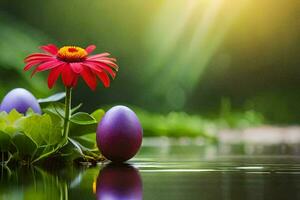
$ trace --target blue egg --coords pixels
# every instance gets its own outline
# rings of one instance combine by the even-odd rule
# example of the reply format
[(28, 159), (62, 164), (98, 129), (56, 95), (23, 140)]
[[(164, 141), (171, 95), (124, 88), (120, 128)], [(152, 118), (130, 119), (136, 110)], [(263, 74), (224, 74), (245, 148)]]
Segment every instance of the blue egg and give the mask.
[(4, 97), (0, 106), (0, 112), (4, 111), (8, 113), (12, 110), (14, 109), (21, 113), (25, 114), (30, 107), (35, 113), (41, 114), (41, 109), (39, 104), (37, 100), (30, 92), (25, 89), (21, 88), (16, 88), (7, 93), (5, 97)]

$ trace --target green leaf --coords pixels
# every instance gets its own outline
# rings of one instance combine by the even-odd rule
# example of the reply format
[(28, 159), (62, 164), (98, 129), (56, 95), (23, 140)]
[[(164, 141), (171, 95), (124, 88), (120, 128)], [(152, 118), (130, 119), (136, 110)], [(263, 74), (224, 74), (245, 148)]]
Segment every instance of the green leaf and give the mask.
[(35, 113), (32, 108), (29, 108), (26, 112), (26, 116), (34, 115)]
[(92, 116), (87, 113), (84, 113), (80, 112), (73, 115), (70, 120), (71, 121), (70, 128), (70, 136), (79, 136), (88, 134), (97, 132), (96, 131), (97, 125), (97, 120)]
[(71, 113), (75, 113), (82, 105), (82, 103), (81, 103), (75, 107), (71, 109)]
[(96, 122), (89, 124), (83, 124), (73, 123), (73, 121), (70, 125), (70, 136), (72, 137), (81, 136), (89, 134), (95, 134), (97, 127), (99, 121), (101, 120), (105, 113), (104, 110), (100, 109), (99, 109), (95, 111), (89, 116), (92, 116), (95, 120)]
[(61, 121), (60, 120), (57, 116), (50, 117), (50, 116), (51, 115), (47, 114), (41, 115), (35, 114), (24, 118), (18, 123), (19, 127), (21, 127), (22, 131), (35, 142), (38, 146), (45, 145), (50, 145), (54, 144), (59, 143), (62, 138), (61, 132), (61, 128), (58, 126)]
[(57, 115), (62, 118), (64, 118), (65, 114), (65, 105), (61, 103), (57, 102), (53, 103), (52, 103), (43, 109), (43, 110), (45, 113), (49, 113)]
[(14, 109), (7, 115), (6, 119), (8, 124), (13, 124), (22, 117), (25, 115), (21, 114)]
[(40, 147), (38, 150), (38, 154), (35, 155), (37, 155), (35, 159), (31, 162), (34, 163), (40, 161), (47, 158), (51, 156), (64, 146), (64, 145), (59, 144), (57, 145), (49, 145), (45, 146), (45, 148)]
[(37, 115), (33, 115), (23, 119), (19, 124), (19, 127), (23, 127), (22, 128), (25, 134), (29, 137), (39, 146), (40, 146), (46, 143), (45, 142), (43, 135), (49, 135), (49, 130), (51, 130), (51, 119), (45, 119), (42, 115), (42, 117)]
[(13, 143), (17, 149), (18, 153), (21, 157), (28, 156), (32, 156), (36, 150), (37, 148), (37, 144), (30, 138), (24, 134), (22, 133), (17, 133), (13, 136), (12, 141)]
[(73, 162), (72, 161), (79, 158), (83, 156), (83, 154), (80, 154), (80, 150), (79, 152), (78, 150), (70, 140), (68, 138), (68, 143), (60, 149), (60, 156), (65, 157), (63, 158), (65, 161), (69, 161)]
[[(98, 122), (104, 114), (104, 111), (100, 109), (94, 112), (90, 116), (88, 113), (80, 112), (73, 115), (70, 120), (70, 133), (68, 141), (62, 137), (64, 108), (64, 104), (57, 102), (45, 106), (44, 110), (46, 113), (42, 115), (36, 114), (29, 110), (26, 116), (23, 115), (14, 110), (9, 113), (0, 112), (0, 151), (7, 151), (11, 154), (13, 159), (17, 160), (22, 160), (27, 162), (34, 163), (48, 158), (54, 155), (67, 156), (66, 160), (70, 158), (75, 159), (80, 157), (86, 160), (95, 160), (99, 157), (96, 143), (95, 134)], [(76, 111), (81, 105), (74, 107)]]
[(85, 125), (75, 124), (76, 123), (71, 123), (70, 126), (70, 135), (71, 137), (76, 136), (80, 136), (92, 133), (95, 133), (97, 128), (97, 123)]
[(14, 109), (8, 114), (3, 112), (0, 115), (0, 130), (10, 135), (12, 135), (17, 132), (19, 131), (19, 129), (16, 125), (16, 122), (20, 120), (20, 119), (24, 117), (25, 116), (19, 113)]
[(95, 161), (96, 160), (99, 158), (99, 155), (91, 151), (82, 145), (82, 144), (75, 140), (71, 138), (68, 139), (70, 143), (74, 146), (73, 151), (78, 152), (84, 160), (91, 160)]
[(0, 115), (0, 129), (1, 131), (5, 130), (6, 126), (7, 128), (6, 116), (7, 118), (7, 113), (5, 112), (1, 112)]
[[(39, 118), (36, 118), (37, 116), (30, 118), (26, 120), (26, 124), (23, 124), (26, 134), (29, 135), (34, 138), (34, 139), (39, 141), (38, 148), (35, 154), (35, 157), (33, 157), (33, 163), (47, 158), (51, 156), (55, 153), (56, 153), (58, 149), (65, 145), (66, 141), (62, 136), (62, 119), (58, 116), (54, 114), (44, 114), (43, 116), (39, 116)], [(39, 132), (40, 128), (47, 127), (48, 125), (48, 130), (46, 131)], [(37, 122), (42, 125), (40, 126), (36, 125), (35, 122)], [(33, 126), (33, 129), (27, 129), (31, 126)]]
[(98, 121), (96, 122), (100, 122), (100, 121), (105, 114), (105, 111), (103, 109), (99, 109), (95, 111), (90, 115), (92, 116)]
[(61, 142), (63, 127), (63, 118), (62, 120), (59, 116), (52, 114), (48, 114), (51, 118), (51, 125), (52, 131), (51, 129), (51, 134), (46, 142), (52, 144)]
[(71, 117), (70, 121), (76, 124), (85, 125), (93, 124), (97, 123), (96, 119), (87, 113), (81, 112), (79, 112), (75, 114)]
[(84, 156), (84, 153), (83, 153), (79, 143), (71, 138), (68, 139), (70, 143), (74, 146), (75, 149), (73, 150), (76, 150), (80, 155)]
[(3, 112), (0, 112), (0, 117), (1, 119), (7, 116), (7, 113), (5, 111), (1, 111)]
[(73, 137), (73, 139), (80, 143), (83, 146), (87, 149), (92, 150), (97, 149), (96, 140), (96, 133), (90, 133), (92, 134), (88, 134), (81, 136)]
[(66, 94), (65, 92), (59, 92), (61, 93), (57, 93), (53, 95), (46, 98), (38, 99), (39, 104), (40, 103), (43, 103), (56, 102), (61, 100), (65, 98)]

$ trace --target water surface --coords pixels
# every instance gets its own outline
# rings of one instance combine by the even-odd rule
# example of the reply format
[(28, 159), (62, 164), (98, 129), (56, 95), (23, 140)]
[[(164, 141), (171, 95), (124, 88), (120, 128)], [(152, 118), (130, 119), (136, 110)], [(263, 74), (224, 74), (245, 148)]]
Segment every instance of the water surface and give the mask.
[(295, 144), (291, 145), (286, 144), (276, 145), (230, 144), (206, 145), (181, 141), (175, 144), (160, 140), (151, 143), (145, 142), (143, 147), (137, 156), (125, 165), (101, 164), (94, 167), (70, 167), (47, 170), (35, 167), (22, 167), (15, 169), (1, 168), (0, 199), (29, 199), (105, 199), (109, 200), (114, 199), (170, 199), (174, 200), (181, 199), (253, 199), (257, 200), (264, 199), (300, 199), (300, 162), (299, 145)]

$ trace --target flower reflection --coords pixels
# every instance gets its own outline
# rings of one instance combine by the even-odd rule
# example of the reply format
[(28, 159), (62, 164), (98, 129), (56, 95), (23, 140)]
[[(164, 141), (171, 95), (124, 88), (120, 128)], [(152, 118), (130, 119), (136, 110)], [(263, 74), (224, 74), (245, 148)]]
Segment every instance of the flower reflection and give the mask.
[(142, 200), (143, 196), (142, 181), (141, 177), (137, 169), (127, 164), (113, 164), (111, 163), (100, 170), (97, 180), (96, 195), (98, 200), (126, 200), (130, 199), (131, 200)]

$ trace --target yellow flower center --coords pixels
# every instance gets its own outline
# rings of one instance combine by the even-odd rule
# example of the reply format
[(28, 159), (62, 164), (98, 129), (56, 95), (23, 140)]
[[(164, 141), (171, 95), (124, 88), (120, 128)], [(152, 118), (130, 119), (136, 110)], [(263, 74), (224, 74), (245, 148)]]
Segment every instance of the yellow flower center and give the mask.
[(82, 47), (72, 46), (62, 46), (64, 47), (60, 48), (57, 54), (57, 57), (61, 60), (68, 62), (78, 62), (82, 61), (86, 58), (88, 54), (85, 49), (81, 48)]

